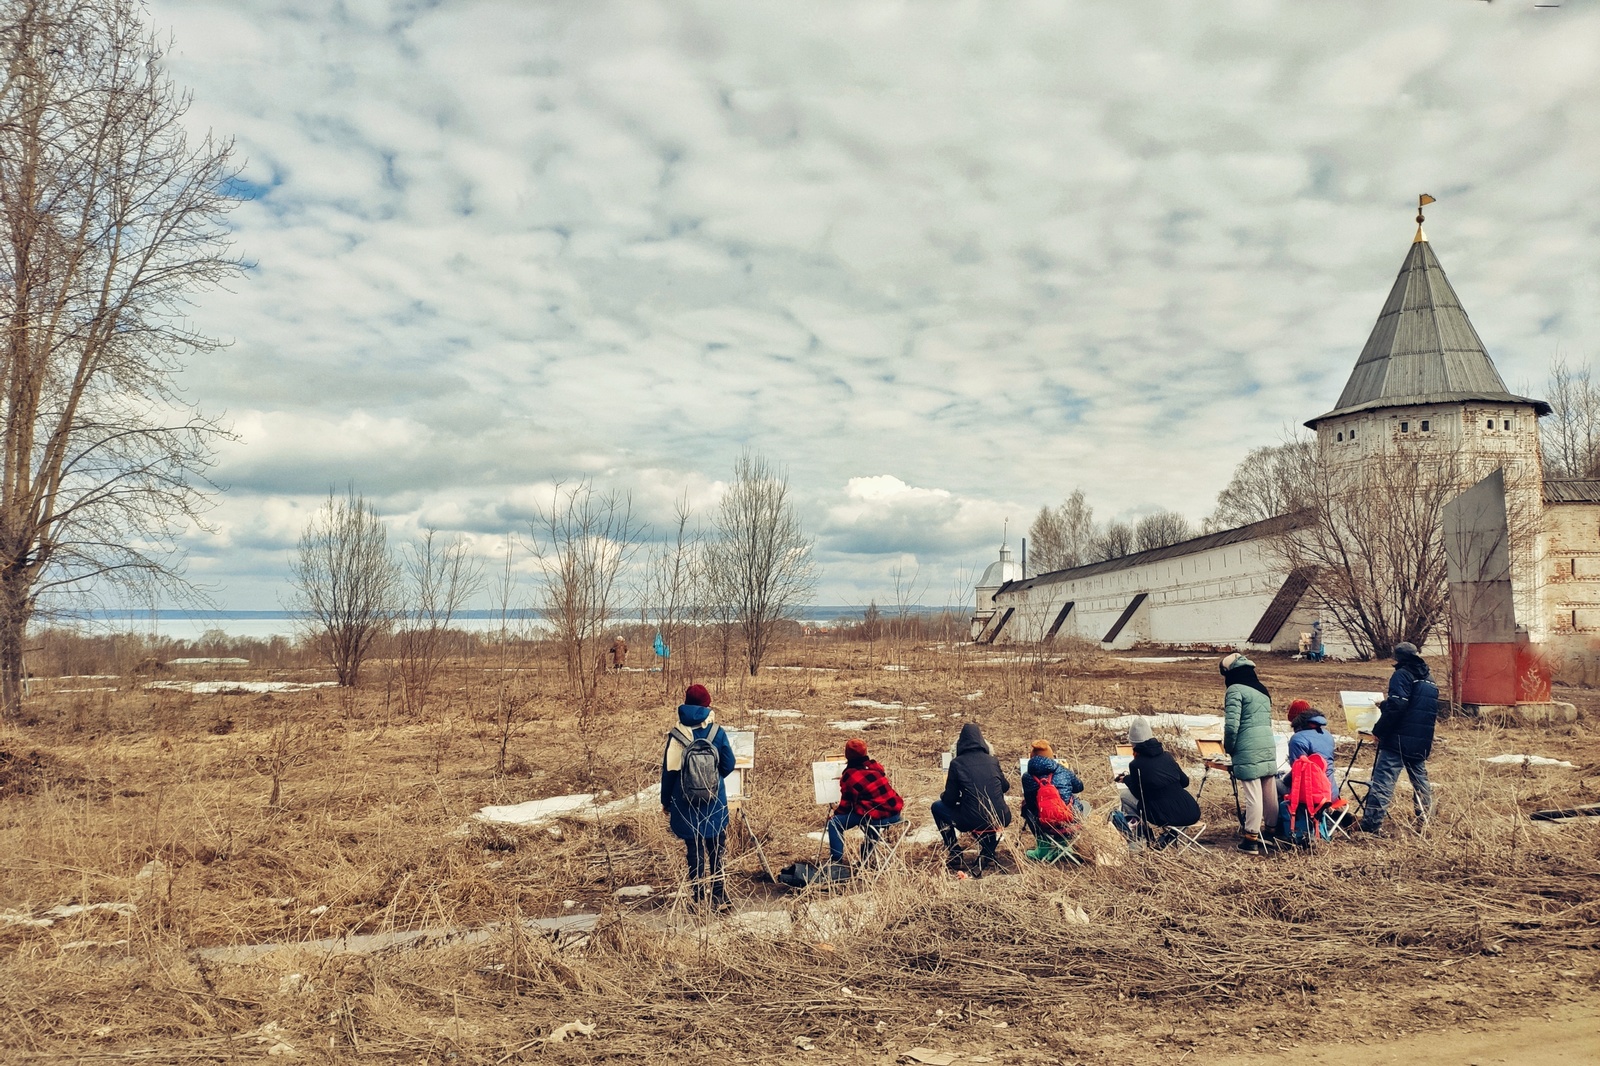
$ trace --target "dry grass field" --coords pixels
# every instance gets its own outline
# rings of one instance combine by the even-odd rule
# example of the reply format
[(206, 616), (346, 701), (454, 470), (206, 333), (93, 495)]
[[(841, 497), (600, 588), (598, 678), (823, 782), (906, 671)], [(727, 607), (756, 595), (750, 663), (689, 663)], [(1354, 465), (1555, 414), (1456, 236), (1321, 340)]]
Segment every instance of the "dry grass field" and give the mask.
[[(751, 849), (736, 842), (729, 863), (734, 915), (691, 915), (678, 898), (682, 851), (655, 805), (532, 828), (490, 827), (471, 817), (481, 807), (582, 792), (629, 796), (652, 783), (680, 690), (643, 671), (609, 675), (592, 714), (572, 712), (552, 657), (509, 676), (489, 659), (452, 663), (423, 714), (402, 714), (378, 662), (361, 689), (199, 693), (145, 686), (149, 677), (55, 679), (36, 689), (26, 720), (0, 731), (0, 1039), (7, 1062), (455, 1062), (887, 1062), (916, 1047), (957, 1053), (957, 1062), (1196, 1063), (1472, 1025), (1491, 1027), (1600, 1000), (1600, 827), (1529, 823), (1536, 808), (1600, 800), (1600, 706), (1588, 689), (1557, 692), (1581, 708), (1576, 725), (1507, 727), (1470, 719), (1443, 721), (1433, 762), (1439, 817), (1420, 835), (1401, 806), (1384, 837), (1261, 859), (1237, 853), (1229, 785), (1214, 777), (1203, 795), (1210, 853), (1129, 853), (1097, 830), (1103, 864), (1062, 868), (1027, 863), (1010, 833), (1004, 872), (958, 881), (933, 847), (907, 844), (904, 864), (868, 886), (800, 898), (768, 884)], [(889, 769), (918, 828), (942, 782), (938, 759), (964, 721), (979, 721), (1004, 761), (1041, 735), (1085, 778), (1099, 817), (1113, 804), (1106, 758), (1119, 738), (1062, 708), (1091, 703), (1130, 712), (1216, 712), (1222, 691), (1212, 658), (1161, 662), (1075, 649), (1048, 659), (1004, 649), (809, 642), (785, 644), (761, 677), (712, 684), (721, 723), (760, 731), (749, 813), (775, 865), (816, 855), (823, 812), (812, 804), (808, 764), (859, 732)], [(1305, 664), (1267, 656), (1259, 670), (1280, 705), (1299, 695), (1337, 713), (1339, 689), (1382, 687), (1387, 664)], [(320, 671), (280, 669), (189, 676), (247, 681), (322, 681)], [(1507, 751), (1560, 758), (1576, 768), (1499, 767), (1480, 760)], [(552, 935), (527, 920), (597, 914), (584, 935)], [(417, 931), (427, 939), (316, 944), (332, 937)], [(519, 697), (498, 773), (508, 687)], [(646, 899), (618, 899), (618, 887), (654, 886)], [(255, 955), (215, 949), (275, 945)]]

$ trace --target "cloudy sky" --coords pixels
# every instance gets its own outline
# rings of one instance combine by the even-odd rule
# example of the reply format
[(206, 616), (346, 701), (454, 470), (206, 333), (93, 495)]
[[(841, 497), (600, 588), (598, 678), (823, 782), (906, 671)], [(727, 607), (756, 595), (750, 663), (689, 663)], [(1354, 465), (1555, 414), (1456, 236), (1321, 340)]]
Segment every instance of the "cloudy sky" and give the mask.
[(817, 550), (822, 604), (885, 598), (894, 565), (920, 566), (927, 604), (959, 599), (1002, 537), (1080, 485), (1102, 519), (1173, 507), (1198, 522), (1244, 453), (1333, 405), (1408, 247), (1416, 194), (1432, 192), (1428, 235), (1510, 387), (1540, 390), (1551, 356), (1600, 356), (1600, 3), (1536, 10), (1530, 0), (1298, 0), (1208, 3), (668, 0), (460, 2), (151, 0), (151, 24), (174, 35), (173, 76), (194, 93), (193, 124), (236, 137), (251, 199), (230, 217), (249, 276), (198, 301), (198, 322), (232, 346), (191, 366), (185, 385), (207, 410), (226, 412), (239, 438), (221, 454), (216, 532), (189, 538), (190, 573), (229, 608), (278, 607), (293, 540), (320, 493), (353, 481), (406, 538), (424, 523), (468, 534), (487, 555), (565, 478), (628, 491), (646, 519), (664, 520), (683, 491), (704, 513), (745, 445), (785, 464)]

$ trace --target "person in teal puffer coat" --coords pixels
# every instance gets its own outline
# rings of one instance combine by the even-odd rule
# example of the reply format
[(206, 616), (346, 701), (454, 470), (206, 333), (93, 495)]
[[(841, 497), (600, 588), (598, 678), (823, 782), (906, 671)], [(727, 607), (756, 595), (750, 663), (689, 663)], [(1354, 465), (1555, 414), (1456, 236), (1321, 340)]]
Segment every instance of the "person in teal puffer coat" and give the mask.
[(1242, 809), (1243, 824), (1240, 850), (1259, 854), (1263, 849), (1262, 831), (1264, 825), (1268, 836), (1276, 834), (1279, 811), (1276, 786), (1277, 758), (1272, 729), (1272, 710), (1269, 692), (1256, 675), (1254, 662), (1235, 652), (1222, 658), (1219, 669), (1226, 683), (1223, 744), (1232, 761), (1232, 772)]

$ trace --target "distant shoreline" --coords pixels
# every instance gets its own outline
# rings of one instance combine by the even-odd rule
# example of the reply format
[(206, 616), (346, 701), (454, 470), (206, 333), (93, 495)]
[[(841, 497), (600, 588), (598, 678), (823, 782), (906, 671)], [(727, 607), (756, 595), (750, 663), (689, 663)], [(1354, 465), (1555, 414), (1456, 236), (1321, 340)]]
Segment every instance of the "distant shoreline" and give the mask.
[[(34, 629), (66, 629), (97, 633), (134, 633), (193, 640), (209, 630), (221, 630), (231, 637), (266, 638), (296, 635), (297, 613), (283, 610), (193, 610), (160, 608), (152, 610), (104, 609), (89, 611), (70, 617), (44, 618), (34, 622)], [(817, 605), (798, 608), (789, 616), (804, 624), (823, 624), (839, 620), (860, 621), (866, 616), (867, 606)], [(501, 612), (481, 609), (458, 612), (450, 627), (468, 631), (481, 632), (498, 628), (501, 622)], [(904, 608), (907, 616), (931, 616), (951, 611), (964, 612), (967, 608), (914, 605)], [(543, 615), (536, 609), (521, 609), (510, 613), (512, 624), (537, 623)], [(615, 617), (610, 624), (619, 626), (640, 624), (638, 613)], [(880, 616), (886, 620), (899, 614), (899, 609), (879, 607)]]

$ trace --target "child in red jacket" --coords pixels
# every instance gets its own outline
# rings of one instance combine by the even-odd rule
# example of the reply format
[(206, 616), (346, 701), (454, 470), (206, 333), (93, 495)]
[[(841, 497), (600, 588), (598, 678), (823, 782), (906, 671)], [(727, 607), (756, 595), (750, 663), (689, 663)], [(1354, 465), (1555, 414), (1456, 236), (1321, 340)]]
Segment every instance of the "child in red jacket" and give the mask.
[(857, 826), (862, 827), (866, 838), (862, 851), (863, 860), (869, 857), (878, 839), (881, 827), (899, 822), (903, 808), (903, 800), (890, 784), (883, 766), (868, 757), (866, 741), (854, 737), (845, 746), (846, 767), (840, 779), (841, 802), (827, 824), (827, 834), (832, 861), (842, 863), (844, 855), (843, 831)]

